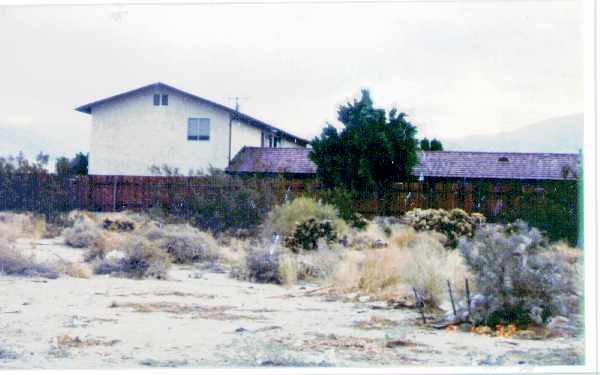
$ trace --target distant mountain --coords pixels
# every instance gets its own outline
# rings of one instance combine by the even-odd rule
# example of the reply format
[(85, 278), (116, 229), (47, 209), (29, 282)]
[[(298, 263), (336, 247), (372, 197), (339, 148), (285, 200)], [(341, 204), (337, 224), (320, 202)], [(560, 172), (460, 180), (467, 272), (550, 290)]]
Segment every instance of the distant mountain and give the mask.
[(502, 132), (490, 135), (475, 135), (463, 138), (443, 140), (444, 149), (448, 150), (473, 151), (529, 152), (577, 153), (583, 143), (583, 114), (579, 113), (545, 120), (507, 132)]
[(83, 147), (88, 141), (82, 140), (75, 134), (66, 136), (57, 134), (50, 134), (26, 128), (21, 128), (0, 123), (0, 156), (17, 155), (21, 150), (27, 158), (31, 160), (42, 151), (46, 154), (50, 155), (52, 159), (61, 156), (73, 157), (77, 151), (87, 152), (87, 147)]

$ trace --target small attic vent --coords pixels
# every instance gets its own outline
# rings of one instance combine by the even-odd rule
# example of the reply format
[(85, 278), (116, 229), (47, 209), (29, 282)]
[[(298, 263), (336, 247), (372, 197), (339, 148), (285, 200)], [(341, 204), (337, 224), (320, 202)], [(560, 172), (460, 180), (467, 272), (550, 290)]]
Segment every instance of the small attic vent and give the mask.
[(509, 162), (509, 159), (506, 157), (499, 157), (498, 160), (498, 162), (507, 163)]

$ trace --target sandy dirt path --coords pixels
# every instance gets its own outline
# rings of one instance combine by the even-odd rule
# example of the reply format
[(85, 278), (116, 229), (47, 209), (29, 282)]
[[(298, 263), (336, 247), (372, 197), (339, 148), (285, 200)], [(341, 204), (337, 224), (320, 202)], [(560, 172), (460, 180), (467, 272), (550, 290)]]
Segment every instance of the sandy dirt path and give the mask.
[[(296, 286), (289, 288), (273, 285), (249, 283), (231, 279), (228, 275), (194, 267), (172, 267), (169, 281), (128, 279), (95, 275), (86, 280), (64, 276), (54, 280), (0, 276), (0, 368), (95, 368), (269, 366), (383, 366), (559, 365), (581, 364), (584, 338), (559, 338), (544, 340), (530, 340), (492, 337), (462, 332), (437, 331), (420, 325), (418, 312), (408, 309), (373, 309), (374, 303), (351, 303), (328, 301), (326, 297), (306, 295), (315, 285)], [(32, 252), (41, 257), (81, 260), (82, 251), (62, 246), (59, 239), (39, 241)], [(27, 248), (31, 244), (20, 242), (19, 247)], [(387, 346), (394, 339), (395, 345)]]

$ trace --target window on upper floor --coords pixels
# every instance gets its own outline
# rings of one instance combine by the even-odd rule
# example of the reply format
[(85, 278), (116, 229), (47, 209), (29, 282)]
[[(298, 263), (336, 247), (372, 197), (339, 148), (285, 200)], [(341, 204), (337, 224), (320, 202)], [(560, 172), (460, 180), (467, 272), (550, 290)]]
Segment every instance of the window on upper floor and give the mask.
[(153, 97), (153, 102), (154, 106), (158, 106), (162, 105), (163, 106), (167, 106), (168, 104), (168, 95), (166, 94), (154, 94)]
[(197, 140), (210, 140), (210, 119), (206, 118), (189, 118), (188, 121), (187, 139), (196, 141)]

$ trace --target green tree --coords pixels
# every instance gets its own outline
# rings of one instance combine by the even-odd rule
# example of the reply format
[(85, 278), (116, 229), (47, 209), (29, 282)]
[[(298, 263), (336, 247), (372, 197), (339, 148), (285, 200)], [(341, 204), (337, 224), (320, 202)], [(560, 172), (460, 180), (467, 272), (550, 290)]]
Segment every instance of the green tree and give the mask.
[(88, 155), (84, 154), (80, 152), (76, 154), (74, 158), (70, 161), (70, 165), (71, 173), (75, 175), (87, 175), (88, 173)]
[(57, 174), (63, 176), (70, 175), (71, 173), (70, 164), (70, 160), (66, 157), (60, 157), (56, 159), (55, 164), (55, 170)]
[(419, 149), (423, 151), (427, 151), (431, 150), (431, 145), (429, 140), (427, 139), (429, 138), (424, 138), (420, 140), (419, 145)]
[(361, 98), (338, 108), (338, 120), (345, 126), (340, 132), (329, 123), (323, 130), (322, 134), (311, 142), (310, 158), (317, 166), (317, 174), (323, 184), (329, 188), (340, 187), (353, 191), (376, 191), (382, 194), (385, 186), (394, 181), (404, 181), (409, 179), (413, 167), (416, 163), (417, 142), (415, 138), (416, 128), (406, 118), (406, 114), (393, 109), (386, 114), (386, 110), (374, 106), (368, 90), (362, 90)]
[(71, 159), (64, 157), (60, 157), (56, 159), (55, 164), (55, 169), (57, 174), (62, 176), (77, 175), (88, 175), (88, 156), (82, 153), (78, 153)]
[(435, 138), (431, 140), (430, 146), (430, 150), (433, 151), (443, 151), (443, 147), (442, 142)]

